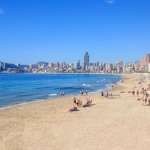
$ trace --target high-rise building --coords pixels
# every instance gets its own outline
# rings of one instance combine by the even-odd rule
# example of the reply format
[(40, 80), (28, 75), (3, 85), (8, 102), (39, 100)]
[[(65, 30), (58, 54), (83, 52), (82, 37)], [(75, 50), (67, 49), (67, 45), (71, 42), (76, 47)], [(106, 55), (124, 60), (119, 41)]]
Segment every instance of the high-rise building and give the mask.
[(90, 58), (88, 52), (86, 52), (84, 56), (84, 69), (88, 68), (89, 66), (89, 60)]
[(141, 66), (142, 65), (145, 65), (150, 63), (150, 54), (146, 54), (140, 61)]
[(97, 68), (99, 65), (99, 60), (96, 64)]
[(150, 62), (150, 54), (146, 54), (146, 64), (149, 64)]
[(78, 60), (76, 64), (76, 69), (81, 69), (80, 64), (80, 60)]
[(56, 64), (56, 68), (59, 68), (60, 67), (60, 63), (58, 61)]
[(140, 66), (141, 70), (150, 71), (148, 66), (150, 65), (150, 53), (148, 54), (147, 54), (142, 58), (141, 58), (140, 62)]

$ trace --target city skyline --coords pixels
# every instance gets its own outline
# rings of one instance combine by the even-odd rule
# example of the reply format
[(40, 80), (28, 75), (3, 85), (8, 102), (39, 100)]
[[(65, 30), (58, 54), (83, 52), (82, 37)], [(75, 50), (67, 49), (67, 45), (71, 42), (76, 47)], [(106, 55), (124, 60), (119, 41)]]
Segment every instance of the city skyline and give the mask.
[(85, 50), (89, 52), (91, 56), (91, 62), (97, 61), (104, 62), (112, 62), (114, 63), (119, 60), (123, 60), (127, 62), (139, 60), (145, 53), (149, 53), (150, 47), (149, 38), (150, 40), (150, 29), (149, 31), (150, 23), (150, 8), (149, 10), (150, 3), (148, 0), (140, 1), (142, 0), (135, 1), (125, 0), (81, 0), (63, 0), (65, 1), (57, 0), (53, 1), (43, 0), (45, 1), (37, 0), (29, 0), (23, 1), (17, 0), (13, 1), (9, 0), (1, 0), (0, 5), (0, 54), (1, 52), (0, 61), (27, 64), (31, 64), (39, 61), (54, 62), (59, 61), (76, 62), (79, 58), (82, 62)]
[(124, 73), (143, 72), (150, 72), (150, 53), (148, 54), (146, 54), (142, 57), (136, 62), (133, 62), (125, 63), (122, 61), (120, 61), (116, 63), (102, 63), (98, 61), (96, 62), (90, 62), (90, 56), (88, 52), (85, 52), (84, 57), (84, 61), (82, 65), (80, 62), (80, 60), (79, 60), (75, 63), (59, 62), (61, 61), (55, 62), (39, 62), (32, 64), (16, 64), (5, 62), (0, 61), (0, 73), (113, 73)]
[[(76, 60), (72, 62), (70, 62), (66, 60), (60, 60), (50, 61), (42, 60), (42, 59), (32, 63), (24, 63), (17, 61), (18, 62), (13, 62), (1, 60), (0, 61), (1, 62), (16, 64), (16, 65), (18, 64), (27, 65), (39, 63), (68, 63), (66, 64), (78, 63), (85, 68), (86, 66), (87, 68), (90, 64), (91, 63), (97, 63), (101, 64), (99, 63), (106, 64), (104, 63), (109, 64), (114, 64), (122, 61), (126, 64), (133, 62), (135, 62), (135, 63), (140, 61), (141, 57), (140, 55), (139, 58), (140, 59), (134, 60), (133, 60), (126, 62), (125, 61), (120, 59), (121, 60), (117, 60), (113, 62), (114, 61), (100, 61), (100, 59), (98, 60), (93, 60), (91, 56), (88, 51), (86, 51), (82, 54), (84, 55), (82, 57), (80, 54), (81, 58), (82, 59), (76, 58)], [(142, 56), (144, 56), (148, 54), (150, 54), (150, 53), (146, 53)]]
[[(85, 70), (85, 68), (90, 66), (91, 63), (96, 63), (100, 64), (101, 63), (105, 63), (103, 64), (107, 63), (110, 64), (108, 63), (112, 63), (114, 62), (107, 62), (109, 61), (105, 62), (101, 62), (98, 60), (90, 61), (91, 58), (90, 55), (88, 51), (84, 52), (84, 56), (83, 54), (81, 61), (80, 59), (76, 59), (76, 61), (74, 62), (67, 62), (66, 60), (62, 61), (57, 60), (53, 62), (52, 61), (48, 61), (40, 60), (36, 62), (30, 63), (26, 63), (16, 62), (18, 63), (12, 62), (8, 62), (0, 60), (0, 62), (11, 63), (17, 65), (19, 64), (24, 65), (29, 65), (39, 63), (65, 63), (70, 64), (75, 63), (73, 64), (77, 63), (80, 67), (81, 65)], [(124, 60), (119, 60), (115, 62), (114, 64), (119, 62)], [(135, 62), (137, 61), (133, 61), (131, 62)]]

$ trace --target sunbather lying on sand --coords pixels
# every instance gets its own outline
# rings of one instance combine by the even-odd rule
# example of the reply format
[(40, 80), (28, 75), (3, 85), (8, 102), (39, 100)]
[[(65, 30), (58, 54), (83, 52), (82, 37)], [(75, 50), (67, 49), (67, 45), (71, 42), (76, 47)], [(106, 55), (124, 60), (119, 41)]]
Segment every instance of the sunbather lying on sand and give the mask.
[(71, 108), (70, 107), (69, 112), (78, 111), (77, 107), (73, 107), (75, 108)]
[(88, 99), (87, 100), (86, 104), (83, 105), (83, 107), (90, 107), (92, 102), (92, 100)]

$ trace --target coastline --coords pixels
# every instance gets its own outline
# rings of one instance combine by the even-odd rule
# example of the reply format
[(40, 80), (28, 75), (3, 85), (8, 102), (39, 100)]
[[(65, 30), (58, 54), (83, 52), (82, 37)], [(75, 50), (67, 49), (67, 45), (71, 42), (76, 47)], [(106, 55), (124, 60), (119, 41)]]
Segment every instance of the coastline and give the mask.
[[(11, 108), (20, 106), (25, 105), (36, 103), (46, 101), (55, 100), (59, 98), (61, 98), (60, 94), (59, 96), (49, 98), (43, 99), (36, 99), (38, 100), (34, 99), (33, 100), (26, 102), (27, 101), (23, 102), (21, 102), (17, 103), (19, 102), (15, 103), (14, 101), (14, 104), (11, 104), (7, 106), (0, 106), (0, 111), (3, 110), (7, 109), (11, 109)], [(93, 94), (97, 94), (102, 91), (109, 91), (116, 90), (115, 88), (113, 89), (111, 88), (110, 90), (108, 86), (112, 84), (114, 82), (107, 84), (105, 89), (100, 89), (95, 91), (89, 92), (88, 91), (88, 95)], [(79, 95), (81, 94), (69, 94), (65, 96), (66, 98), (71, 97), (81, 96)], [(111, 75), (115, 75), (120, 76), (121, 79), (116, 83), (119, 83), (123, 78), (122, 74), (109, 74)], [(95, 74), (97, 73), (86, 73), (89, 74)], [(73, 73), (71, 74), (75, 74), (77, 73)], [(102, 74), (100, 73), (99, 73), (98, 74)], [(33, 72), (32, 74), (34, 74)]]
[(96, 74), (95, 75), (99, 74), (106, 75), (116, 75), (120, 76), (123, 74), (115, 73), (48, 73), (42, 72), (44, 73), (0, 73), (1, 74), (47, 74), (45, 75), (49, 74), (51, 75), (55, 74), (53, 75), (57, 74), (55, 75), (59, 74), (63, 75), (62, 74), (66, 75), (75, 74), (76, 75), (77, 74), (81, 75), (79, 74), (94, 74), (92, 75)]
[(93, 149), (97, 150), (101, 149), (106, 150), (134, 150), (145, 150), (149, 149), (150, 145), (148, 141), (150, 137), (149, 125), (150, 121), (149, 115), (150, 111), (149, 107), (145, 107), (141, 102), (137, 102), (136, 98), (127, 92), (137, 85), (137, 81), (138, 77), (136, 74), (132, 74), (128, 75), (125, 75), (123, 82), (119, 82), (116, 89), (111, 91), (112, 94), (115, 95), (112, 99), (108, 98), (101, 97), (99, 93), (94, 93), (82, 96), (80, 95), (75, 96), (79, 99), (83, 100), (90, 97), (93, 101), (93, 105), (88, 108), (79, 108), (79, 111), (70, 113), (68, 110), (72, 106), (73, 100), (73, 96), (66, 96), (58, 98), (54, 100), (43, 101), (19, 106), (8, 109), (0, 110), (0, 149), (10, 150), (11, 149), (15, 150), (19, 149), (24, 150), (28, 149), (29, 150), (39, 150), (43, 149), (47, 150), (51, 149), (52, 150), (89, 150)]

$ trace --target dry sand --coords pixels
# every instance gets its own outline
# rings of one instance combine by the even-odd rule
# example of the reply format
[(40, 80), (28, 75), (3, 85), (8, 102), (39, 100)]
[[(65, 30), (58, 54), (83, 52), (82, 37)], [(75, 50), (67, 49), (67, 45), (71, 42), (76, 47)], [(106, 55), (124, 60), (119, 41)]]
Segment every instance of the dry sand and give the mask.
[[(150, 150), (150, 106), (143, 106), (142, 102), (137, 102), (136, 97), (134, 97), (130, 94), (126, 92), (131, 89), (135, 86), (137, 86), (137, 76), (133, 74), (134, 75), (125, 75), (125, 81), (119, 84), (117, 90), (112, 91), (113, 94), (119, 94), (121, 97), (115, 96), (111, 99), (102, 98), (99, 93), (95, 94), (90, 94), (90, 96), (93, 100), (93, 106), (86, 108), (79, 108), (80, 111), (70, 113), (68, 111), (71, 106), (73, 101), (73, 97), (64, 97), (51, 100), (18, 106), (0, 111), (0, 150)], [(88, 96), (75, 96), (80, 98), (83, 100)], [(120, 93), (121, 91), (125, 91), (125, 93)]]

